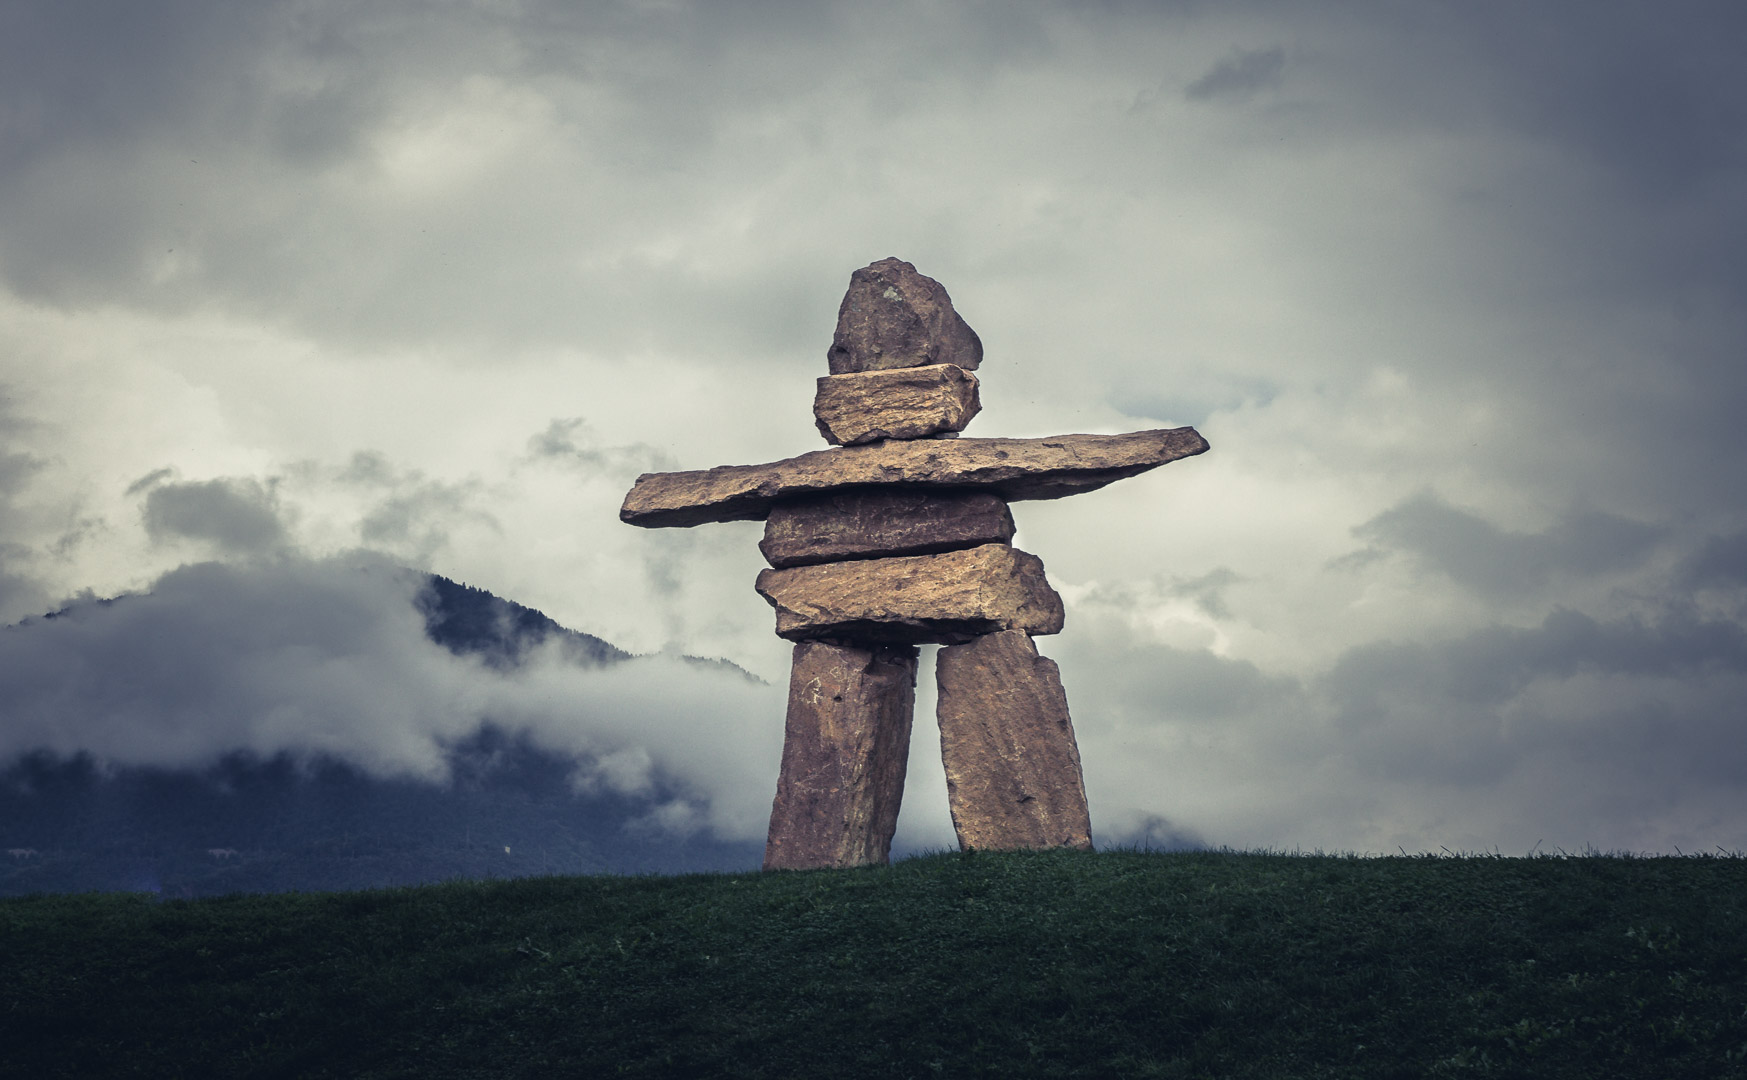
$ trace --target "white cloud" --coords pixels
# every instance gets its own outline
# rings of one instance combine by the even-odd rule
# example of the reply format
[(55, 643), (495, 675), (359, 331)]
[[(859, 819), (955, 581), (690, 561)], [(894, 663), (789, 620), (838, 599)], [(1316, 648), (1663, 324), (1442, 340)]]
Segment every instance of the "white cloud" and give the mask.
[(0, 760), (39, 750), (64, 756), (87, 751), (105, 764), (204, 768), (230, 752), (338, 758), (377, 774), (446, 780), (445, 750), (489, 722), (512, 734), (525, 733), (540, 748), (579, 760), (578, 787), (641, 795), (661, 784), (693, 795), (700, 822), (733, 839), (761, 836), (774, 783), (782, 691), (728, 671), (657, 654), (598, 669), (566, 663), (555, 644), (506, 672), (430, 642), (415, 602), (423, 577), (376, 556), (356, 554), (319, 560), (288, 557), (237, 565), (202, 563), (181, 567), (156, 581), (149, 593), (92, 603), (0, 631), (0, 695), (7, 703), (7, 723), (0, 727)]

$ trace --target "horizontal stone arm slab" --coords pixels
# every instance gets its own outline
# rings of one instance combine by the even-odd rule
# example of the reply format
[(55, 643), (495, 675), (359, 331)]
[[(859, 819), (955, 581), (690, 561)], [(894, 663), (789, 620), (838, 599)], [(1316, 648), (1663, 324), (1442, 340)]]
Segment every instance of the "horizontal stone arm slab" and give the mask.
[(815, 451), (773, 463), (684, 472), (646, 474), (638, 478), (621, 507), (620, 520), (643, 527), (685, 527), (712, 522), (765, 519), (775, 500), (870, 485), (904, 484), (927, 488), (977, 488), (1014, 500), (1053, 499), (1092, 490), (1208, 449), (1208, 443), (1191, 426), (1114, 435), (1076, 434), (1034, 439), (972, 438), (895, 441)]

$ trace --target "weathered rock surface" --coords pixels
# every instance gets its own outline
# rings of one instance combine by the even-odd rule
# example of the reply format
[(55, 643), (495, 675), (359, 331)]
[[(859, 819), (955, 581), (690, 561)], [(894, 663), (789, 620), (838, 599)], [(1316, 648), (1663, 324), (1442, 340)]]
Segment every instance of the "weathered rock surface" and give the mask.
[(1003, 544), (990, 544), (932, 555), (846, 561), (761, 571), (756, 588), (776, 609), (776, 634), (790, 640), (832, 639), (862, 642), (957, 643), (999, 630), (1020, 629), (1036, 634), (1058, 634), (1063, 624), (1063, 602), (1045, 580), (1041, 559)]
[(977, 369), (983, 354), (980, 339), (956, 312), (945, 289), (933, 279), (918, 273), (911, 263), (889, 257), (854, 272), (840, 308), (833, 344), (827, 352), (830, 373), (837, 374), (947, 363), (966, 369)]
[(769, 514), (760, 550), (773, 567), (782, 568), (848, 559), (926, 554), (995, 543), (1010, 543), (1016, 527), (1005, 500), (988, 493), (890, 487), (857, 489), (775, 503)]
[(851, 647), (809, 641), (795, 646), (780, 778), (772, 812), (764, 862), (765, 870), (855, 866), (886, 863), (901, 803), (911, 731), (917, 651), (907, 647)]
[(814, 407), (817, 428), (830, 444), (853, 445), (884, 439), (913, 439), (938, 433), (961, 431), (980, 410), (977, 378), (962, 368), (947, 363), (916, 367), (825, 376), (818, 379)]
[(986, 635), (966, 644), (941, 649), (937, 657), (938, 717), (951, 812), (961, 849), (1030, 849), (1064, 847), (1091, 849), (1089, 819), (1080, 760), (1057, 664), (1039, 655), (1029, 636), (1019, 630)]
[(682, 527), (717, 521), (762, 520), (776, 500), (867, 485), (900, 484), (936, 488), (979, 488), (1011, 500), (1056, 498), (1092, 490), (1178, 459), (1206, 452), (1209, 444), (1191, 427), (1108, 435), (1080, 434), (1034, 439), (888, 440), (872, 444), (819, 450), (763, 465), (725, 466), (699, 471), (645, 474), (638, 478), (621, 507), (621, 521), (645, 527)]

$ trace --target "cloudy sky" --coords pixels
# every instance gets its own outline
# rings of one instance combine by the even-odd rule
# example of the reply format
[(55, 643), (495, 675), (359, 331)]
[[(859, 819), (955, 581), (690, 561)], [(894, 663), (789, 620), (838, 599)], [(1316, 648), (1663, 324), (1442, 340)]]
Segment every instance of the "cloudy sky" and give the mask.
[[(1195, 424), (1213, 451), (1085, 496), (1016, 506), (1020, 535), (1067, 600), (1067, 630), (1039, 645), (1060, 661), (1079, 731), (1096, 830), (1256, 847), (1373, 851), (1747, 848), (1747, 84), (1735, 3), (1141, 3), (258, 2), (22, 0), (0, 7), (0, 624), (76, 600), (156, 590), (151, 598), (0, 634), (0, 753), (87, 750), (115, 762), (194, 763), (229, 749), (337, 753), (379, 770), (437, 774), (440, 746), (484, 711), (593, 762), (589, 780), (632, 790), (660, 775), (692, 793), (674, 823), (760, 837), (774, 784), (788, 653), (755, 591), (757, 524), (644, 532), (618, 523), (618, 503), (638, 472), (773, 460), (821, 446), (808, 409), (850, 270), (895, 254), (942, 282), (987, 347), (976, 436), (1034, 436)], [(404, 567), (434, 571), (507, 596), (634, 652), (725, 656), (773, 683), (745, 687), (658, 655), (606, 677), (542, 665), (509, 679), (423, 643)], [(950, 842), (925, 676), (901, 843)]]

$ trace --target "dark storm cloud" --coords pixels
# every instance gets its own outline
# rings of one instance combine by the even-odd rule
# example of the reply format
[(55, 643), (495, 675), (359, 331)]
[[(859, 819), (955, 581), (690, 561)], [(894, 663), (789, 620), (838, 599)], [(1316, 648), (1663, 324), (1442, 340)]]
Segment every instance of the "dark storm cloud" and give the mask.
[(1680, 799), (1665, 786), (1682, 781), (1724, 789), (1736, 805), (1747, 799), (1747, 740), (1742, 740), (1739, 702), (1747, 687), (1747, 631), (1735, 623), (1672, 614), (1656, 621), (1633, 619), (1602, 621), (1580, 613), (1557, 610), (1536, 628), (1489, 627), (1450, 641), (1425, 644), (1376, 644), (1354, 649), (1322, 680), (1342, 742), (1359, 765), (1374, 776), (1409, 777), (1480, 790), (1517, 771), (1541, 776), (1548, 785), (1574, 787), (1606, 777), (1621, 805)]
[(1451, 29), (1463, 34), (1474, 55), (1494, 57), (1489, 97), (1538, 135), (1581, 147), (1591, 156), (1650, 195), (1671, 196), (1704, 184), (1710, 176), (1742, 166), (1746, 117), (1734, 43), (1747, 28), (1747, 14), (1738, 4), (1702, 1), (1649, 8), (1631, 4), (1553, 6), (1515, 11), (1472, 9), (1451, 20)]
[[(1049, 400), (1052, 376), (1102, 409), (1209, 426), (1216, 491), (1197, 506), (1220, 538), (1317, 528), (1280, 545), (1160, 540), (1158, 559), (1195, 558), (1171, 579), (1143, 552), (1100, 567), (1106, 623), (1077, 612), (1061, 647), (1091, 772), (1128, 769), (1129, 827), (1222, 840), (1223, 820), (1180, 816), (1160, 775), (1203, 772), (1208, 790), (1241, 786), (1288, 842), (1317, 814), (1440, 841), (1437, 818), (1507, 813), (1595, 823), (1569, 839), (1607, 843), (1647, 820), (1716, 830), (1742, 810), (1734, 724), (1747, 698), (1738, 625), (1717, 614), (1747, 577), (1743, 405), (1747, 398), (1747, 78), (1737, 55), (1742, 9), (1731, 3), (1472, 5), (1420, 2), (1089, 5), (188, 3), (17, 3), (0, 10), (0, 282), (33, 311), (58, 305), (68, 328), (120, 318), (115, 337), (19, 351), (18, 367), (46, 386), (61, 356), (102, 350), (165, 314), (210, 313), (327, 371), (389, 355), (436, 401), (445, 375), (428, 351), (486, 370), (556, 346), (649, 393), (654, 446), (556, 419), (498, 477), (603, 487), (701, 448), (672, 409), (762, 365), (819, 363), (849, 268), (895, 252), (943, 278), (993, 346), (987, 390)], [(479, 700), (537, 717), (561, 740), (573, 685), (548, 671), (518, 689), (457, 673), (387, 614), (405, 599), (323, 566), (306, 582), (271, 560), (311, 518), (416, 563), (472, 526), (507, 555), (523, 583), (561, 578), (592, 557), (628, 584), (613, 602), (666, 611), (672, 641), (737, 611), (699, 585), (722, 536), (671, 530), (556, 557), (545, 513), (493, 514), (492, 478), (453, 480), (371, 454), (268, 481), (147, 475), (127, 491), (166, 558), (195, 543), (249, 565), (164, 580), (159, 599), (94, 622), (59, 621), (41, 656), (7, 638), (5, 700), (83, 707), (61, 738), (137, 755), (156, 745), (343, 744), (362, 757), (414, 763)], [(89, 442), (68, 482), (114, 492), (146, 465), (112, 461), (138, 442), (93, 425), (36, 442), (0, 474), (0, 546), (0, 573), (65, 564), (52, 544), (80, 515), (28, 504), (40, 461)], [(616, 689), (619, 724), (588, 746), (620, 785), (698, 747), (732, 758), (746, 732), (673, 721), (717, 712), (707, 687), (670, 700), (666, 668)], [(200, 474), (326, 452), (262, 445), (245, 420), (271, 392), (191, 363), (143, 386), (223, 387)], [(413, 429), (430, 420), (396, 396), (356, 423)], [(1499, 526), (1501, 507), (1545, 506), (1553, 524), (1529, 533)], [(525, 422), (600, 408), (579, 384)], [(119, 541), (95, 571), (123, 578), (136, 554)], [(1317, 572), (1354, 526), (1366, 550)], [(343, 625), (323, 625), (295, 595), (316, 596)], [(669, 723), (654, 749), (625, 733)], [(749, 408), (727, 422), (760, 429), (771, 419)], [(384, 712), (402, 697), (437, 720)], [(674, 775), (714, 776), (704, 753)], [(395, 445), (350, 430), (338, 446)], [(1429, 790), (1465, 799), (1423, 812)], [(742, 785), (768, 807), (768, 775)], [(235, 626), (201, 605), (252, 613)], [(1426, 595), (1390, 595), (1403, 575)]]
[(1131, 651), (1113, 684), (1131, 707), (1130, 716), (1209, 722), (1259, 716), (1292, 700), (1297, 689), (1295, 679), (1267, 675), (1249, 661), (1224, 658), (1207, 651), (1158, 646)]
[(1680, 583), (1688, 588), (1738, 588), (1747, 584), (1747, 531), (1726, 535), (1709, 537), (1680, 567)]
[[(1747, 293), (1747, 202), (1728, 195), (1747, 179), (1747, 83), (1735, 44), (1747, 30), (1747, 10), (1733, 3), (1694, 0), (1663, 5), (1569, 3), (1505, 7), (1427, 4), (1333, 6), (1350, 30), (1352, 48), (1328, 53), (1324, 76), (1342, 84), (1338, 99), (1321, 102), (1332, 124), (1366, 126), (1372, 138), (1394, 135), (1484, 137), (1489, 149), (1459, 187), (1462, 225), (1492, 220), (1505, 231), (1469, 285), (1544, 325), (1531, 344), (1485, 351), (1468, 362), (1500, 373), (1532, 362), (1532, 400), (1569, 406), (1593, 427), (1655, 442), (1663, 452), (1642, 455), (1653, 482), (1686, 484), (1712, 447), (1744, 445), (1730, 404), (1747, 396), (1747, 377), (1738, 361), (1747, 333), (1740, 306), (1727, 299)], [(1573, 329), (1619, 318), (1631, 341), (1583, 343)], [(1703, 384), (1706, 393), (1669, 392), (1671, 374)], [(1447, 237), (1454, 250), (1465, 238), (1458, 230)]]
[[(0, 179), (5, 195), (0, 207), (11, 236), (0, 248), (0, 268), (20, 293), (61, 303), (116, 297), (181, 309), (198, 299), (198, 290), (149, 285), (155, 268), (176, 257), (232, 280), (232, 294), (261, 281), (261, 263), (284, 266), (285, 244), (264, 240), (247, 204), (271, 196), (267, 187), (236, 174), (239, 151), (264, 155), (286, 179), (358, 151), (357, 141), (386, 105), (385, 87), (405, 66), (373, 63), (395, 45), (393, 29), (369, 18), (341, 21), (321, 6), (276, 1), (239, 5), (187, 0), (148, 5), (77, 0), (66, 4), (8, 4), (0, 43)], [(253, 256), (238, 248), (259, 243)]]
[(1221, 657), (1207, 650), (1174, 647), (1135, 638), (1133, 634), (1107, 619), (1094, 618), (1083, 621), (1077, 619), (1073, 635), (1060, 643), (1059, 651), (1077, 665), (1097, 656), (1099, 709), (1090, 711), (1082, 724), (1098, 724), (1094, 716), (1141, 726), (1183, 722), (1191, 723), (1248, 722), (1275, 712), (1288, 711), (1303, 693), (1296, 679), (1265, 673), (1250, 661)]
[[(0, 198), (0, 273), (21, 294), (58, 303), (108, 299), (162, 311), (215, 306), (326, 339), (485, 339), (585, 342), (611, 350), (658, 346), (769, 357), (795, 348), (798, 312), (830, 307), (841, 288), (842, 244), (867, 239), (861, 222), (844, 222), (836, 247), (789, 234), (776, 207), (757, 212), (763, 244), (733, 243), (733, 266), (695, 254), (704, 240), (745, 217), (758, 189), (735, 147), (768, 147), (771, 172), (803, 183), (792, 197), (817, 203), (835, 189), (864, 190), (876, 237), (905, 217), (903, 193), (831, 133), (867, 123), (866, 99), (901, 126), (950, 109), (969, 134), (1012, 139), (1014, 113), (977, 96), (993, 79), (1079, 62), (1067, 41), (1158, 30), (1160, 21), (1217, 26), (1214, 9), (1021, 5), (1000, 11), (935, 6), (634, 4), (229, 4), (35, 4), (10, 8), (0, 78), (10, 145)], [(1728, 209), (1707, 184), (1739, 164), (1741, 83), (1727, 41), (1728, 5), (1558, 5), (1496, 9), (1424, 4), (1253, 5), (1247, 11), (1309, 41), (1316, 78), (1297, 101), (1326, 154), (1328, 134), (1499, 125), (1570, 148), (1641, 187)], [(1563, 241), (1591, 245), (1590, 265), (1644, 283), (1685, 282), (1702, 305), (1719, 271), (1741, 282), (1743, 214), (1647, 220), (1641, 206), (1598, 229), (1588, 201), (1525, 179), (1508, 191), (1475, 191), (1475, 198), (1515, 205), (1527, 236), (1572, 219)], [(1226, 40), (1170, 81), (1196, 100), (1237, 99), (1281, 82), (1282, 47), (1236, 47)], [(458, 172), (439, 154), (404, 169), (439, 190), (375, 188), (394, 167), (397, 137), (443, 136), (478, 153)], [(492, 163), (486, 141), (523, 121), (526, 139)], [(982, 185), (969, 151), (938, 180)], [(1063, 179), (1039, 165), (1023, 180), (1057, 188)], [(1076, 188), (1068, 202), (1097, 201), (1098, 189)], [(469, 104), (478, 104), (479, 131), (465, 128)]]
[(1408, 554), (1421, 564), (1485, 595), (1498, 597), (1540, 590), (1555, 582), (1638, 568), (1669, 533), (1669, 529), (1601, 512), (1569, 510), (1543, 533), (1520, 533), (1503, 530), (1476, 515), (1449, 505), (1432, 493), (1419, 493), (1355, 529), (1356, 536), (1381, 548)]
[[(699, 212), (717, 199), (707, 174), (737, 152), (723, 129), (832, 73), (810, 56), (853, 8), (758, 6), (526, 3), (509, 12), (490, 4), (352, 6), (280, 2), (239, 5), (187, 0), (164, 5), (82, 4), (13, 6), (0, 57), (0, 120), (9, 148), (0, 163), (0, 276), (17, 294), (62, 306), (111, 301), (162, 312), (219, 309), (331, 340), (486, 337), (634, 348), (677, 343), (772, 355), (793, 327), (793, 312), (819, 306), (815, 280), (746, 261), (729, 273), (643, 250), (667, 244), (677, 228), (710, 231), (712, 222), (675, 217), (676, 206)], [(942, 31), (931, 50), (901, 49), (901, 61), (950, 72), (987, 52), (956, 20), (938, 15)], [(903, 77), (887, 84), (888, 105), (919, 95), (922, 81)], [(647, 302), (652, 292), (691, 317), (672, 320)], [(492, 161), (491, 140), (529, 140)], [(876, 34), (859, 51), (871, 63), (884, 46)], [(1019, 43), (1026, 32), (1010, 28), (987, 39)], [(458, 172), (443, 152), (471, 159)], [(903, 24), (874, 18), (888, 32)]]
[(170, 2), (150, 5), (77, 1), (53, 4), (8, 4), (0, 15), (0, 83), (5, 101), (5, 131), (15, 152), (3, 160), (13, 169), (57, 143), (85, 140), (150, 138), (168, 118), (187, 110), (222, 109), (234, 105), (236, 95), (224, 93), (243, 66), (244, 45), (259, 44), (269, 6)]
[(1489, 627), (1438, 645), (1381, 643), (1359, 647), (1341, 658), (1325, 679), (1328, 690), (1342, 703), (1341, 714), (1355, 718), (1377, 718), (1390, 711), (1379, 703), (1390, 698), (1398, 708), (1408, 702), (1441, 700), (1495, 707), (1514, 698), (1539, 679), (1569, 679), (1579, 674), (1677, 679), (1698, 678), (1713, 674), (1747, 674), (1747, 631), (1734, 622), (1705, 620), (1689, 615), (1670, 615), (1658, 621), (1627, 619), (1604, 622), (1579, 612), (1558, 610), (1534, 628)]
[[(1354, 93), (1341, 102), (1343, 110), (1361, 110), (1372, 123), (1461, 127), (1502, 123), (1557, 146), (1572, 148), (1643, 194), (1675, 194), (1742, 163), (1743, 78), (1734, 58), (1734, 43), (1747, 24), (1747, 12), (1727, 0), (1681, 0), (1652, 7), (1627, 3), (1567, 2), (1527, 6), (1361, 3), (1276, 6), (1277, 12), (1313, 41), (1322, 62), (1339, 64)], [(1318, 29), (1337, 30), (1345, 48), (1316, 33)]]
[(1240, 102), (1251, 100), (1259, 91), (1279, 86), (1286, 58), (1284, 48), (1275, 47), (1255, 50), (1236, 50), (1203, 75), (1187, 85), (1184, 90), (1184, 96), (1193, 101), (1230, 100)]
[(165, 483), (149, 488), (143, 508), (143, 520), (148, 535), (155, 542), (190, 540), (208, 542), (219, 552), (229, 555), (261, 555), (282, 549), (289, 541), (274, 490), (256, 480), (221, 478), (203, 482)]
[[(1739, 844), (1738, 816), (1747, 810), (1747, 739), (1742, 738), (1741, 702), (1747, 699), (1747, 632), (1739, 623), (1673, 610), (1656, 617), (1602, 619), (1559, 609), (1533, 627), (1488, 626), (1460, 636), (1422, 642), (1375, 642), (1348, 650), (1324, 673), (1302, 681), (1267, 675), (1246, 662), (1134, 638), (1106, 620), (1082, 621), (1059, 647), (1088, 775), (1099, 779), (1112, 836), (1129, 834), (1151, 812), (1170, 815), (1176, 830), (1209, 844), (1230, 843), (1233, 833), (1287, 836), (1312, 844), (1329, 826), (1347, 838), (1366, 833), (1432, 849), (1454, 834), (1518, 838), (1524, 846), (1545, 835), (1620, 847), (1666, 847), (1667, 842)], [(1203, 776), (1216, 777), (1212, 790), (1199, 790)]]

